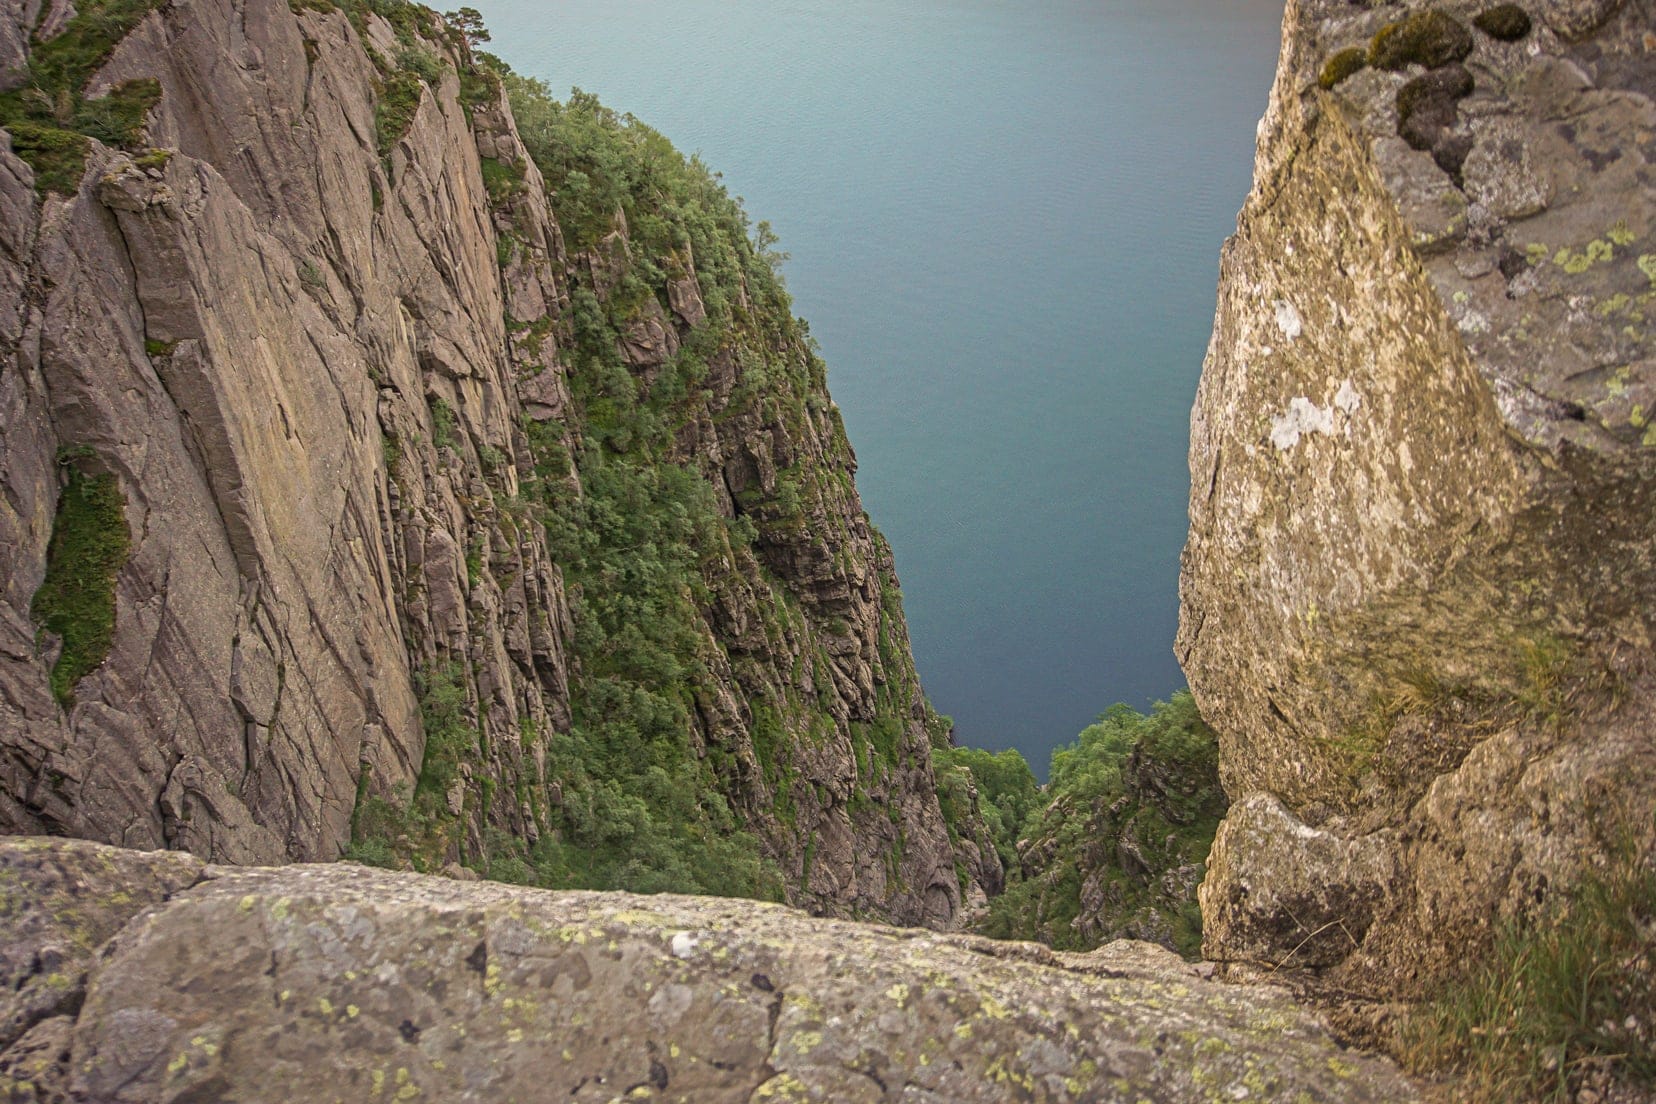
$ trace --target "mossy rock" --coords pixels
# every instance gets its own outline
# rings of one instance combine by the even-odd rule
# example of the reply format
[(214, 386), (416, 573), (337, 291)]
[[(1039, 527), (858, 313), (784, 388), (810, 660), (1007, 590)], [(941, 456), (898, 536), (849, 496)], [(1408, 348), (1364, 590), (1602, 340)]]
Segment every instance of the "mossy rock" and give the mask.
[(1319, 86), (1325, 90), (1329, 90), (1368, 66), (1367, 51), (1362, 47), (1350, 47), (1341, 50), (1330, 56), (1323, 66), (1318, 80)]
[(1473, 50), (1473, 39), (1470, 31), (1457, 20), (1439, 11), (1429, 10), (1415, 13), (1402, 20), (1387, 25), (1376, 34), (1368, 49), (1368, 61), (1373, 67), (1390, 71), (1402, 70), (1412, 63), (1432, 70), (1462, 60)]
[(1533, 25), (1529, 15), (1515, 3), (1503, 3), (1482, 12), (1473, 19), (1474, 26), (1491, 37), (1506, 42), (1516, 41), (1530, 34)]
[[(1474, 90), (1474, 78), (1464, 66), (1456, 64), (1431, 71), (1404, 84), (1395, 96), (1399, 135), (1407, 138), (1417, 122), (1429, 116), (1428, 126), (1436, 130), (1453, 124), (1457, 110), (1456, 104)], [(1430, 148), (1430, 143), (1421, 147), (1411, 142), (1417, 148)]]

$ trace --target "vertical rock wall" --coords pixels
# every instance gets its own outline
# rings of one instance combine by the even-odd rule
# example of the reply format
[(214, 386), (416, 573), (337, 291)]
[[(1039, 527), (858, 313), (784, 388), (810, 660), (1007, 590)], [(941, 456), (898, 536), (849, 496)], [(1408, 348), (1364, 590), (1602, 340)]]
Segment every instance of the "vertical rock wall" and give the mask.
[(1656, 558), (1652, 523), (1656, 389), (1656, 10), (1647, 2), (1530, 2), (1523, 25), (1484, 30), (1473, 22), (1491, 4), (1289, 2), (1280, 67), (1260, 136), (1254, 188), (1223, 258), (1218, 314), (1192, 423), (1191, 531), (1184, 558), (1179, 653), (1203, 713), (1221, 734), (1221, 773), (1234, 807), (1219, 835), (1202, 896), (1210, 957), (1334, 967), (1357, 989), (1411, 991), (1487, 936), (1494, 921), (1527, 915), (1565, 892), (1584, 869), (1622, 860), (1650, 837), (1656, 734), (1650, 721)]
[[(88, 100), (136, 78), (160, 82), (142, 147), (123, 152), (95, 141), (74, 194), (49, 193), (25, 159), (0, 143), (0, 824), (0, 831), (65, 833), (136, 847), (177, 847), (223, 863), (335, 858), (363, 797), (406, 798), (425, 757), (421, 688), (456, 671), (477, 743), (446, 802), (460, 824), (452, 857), (481, 851), (491, 830), (531, 845), (548, 826), (550, 763), (535, 735), (569, 728), (570, 621), (563, 579), (519, 497), (536, 464), (524, 428), (538, 420), (567, 444), (581, 436), (559, 347), (574, 269), (540, 183), (497, 84), (477, 84), (463, 45), (423, 9), (389, 6), (395, 25), (365, 6), (211, 0), (155, 6), (108, 56), (84, 91)], [(813, 625), (848, 623), (827, 720), (844, 741), (850, 720), (874, 714), (877, 683), (900, 685), (905, 741), (876, 818), (849, 814), (849, 798), (872, 793), (851, 755), (829, 755), (811, 777), (825, 797), (809, 816), (779, 827), (762, 787), (731, 794), (783, 869), (795, 897), (819, 907), (948, 924), (963, 891), (932, 788), (924, 705), (914, 681), (890, 564), (849, 484), (851, 460), (836, 418), (790, 440), (753, 418), (691, 434), (680, 453), (721, 485), (760, 481), (784, 453), (845, 473), (847, 488), (796, 541), (764, 540), (769, 579), (813, 611)], [(69, 468), (118, 487), (130, 549), (114, 585), (114, 632), (106, 655), (64, 695), (50, 684), (60, 645), (34, 608)], [(24, 57), (75, 12), (14, 5), (0, 20), (4, 88), (25, 84)], [(697, 321), (694, 266), (664, 291), (676, 312), (630, 343), (639, 367)], [(736, 587), (708, 629), (720, 649), (739, 638), (746, 604), (770, 596)], [(726, 717), (708, 723), (708, 739), (747, 741), (744, 687), (732, 678)], [(491, 197), (480, 158), (516, 167), (527, 186)], [(835, 857), (808, 880), (800, 858), (819, 837)], [(902, 670), (882, 670), (875, 645), (885, 630)], [(787, 672), (790, 656), (765, 653), (769, 669)]]

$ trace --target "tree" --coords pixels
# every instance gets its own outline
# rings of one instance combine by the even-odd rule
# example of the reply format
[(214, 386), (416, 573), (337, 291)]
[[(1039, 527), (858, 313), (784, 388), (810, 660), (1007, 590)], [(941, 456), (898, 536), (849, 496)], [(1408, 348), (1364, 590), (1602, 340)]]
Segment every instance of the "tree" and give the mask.
[(445, 13), (443, 18), (450, 27), (457, 31), (465, 38), (468, 45), (474, 47), (478, 44), (490, 41), (491, 35), (484, 23), (482, 15), (477, 9), (470, 7), (462, 7), (456, 11)]

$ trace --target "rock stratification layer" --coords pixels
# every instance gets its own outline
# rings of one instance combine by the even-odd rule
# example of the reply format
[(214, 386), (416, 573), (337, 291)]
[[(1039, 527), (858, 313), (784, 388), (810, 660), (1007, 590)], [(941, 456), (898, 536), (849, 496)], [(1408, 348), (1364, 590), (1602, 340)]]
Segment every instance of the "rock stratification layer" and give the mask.
[[(582, 303), (626, 298), (613, 351), (640, 390), (667, 373), (712, 313), (711, 276), (687, 250), (652, 256), (630, 237), (624, 218), (590, 250), (569, 250), (499, 81), (432, 12), (403, 3), (90, 0), (82, 5), (21, 3), (0, 18), (0, 430), (0, 831), (64, 833), (241, 864), (336, 858), (364, 813), (421, 799), (420, 843), (432, 864), (528, 851), (567, 829), (577, 770), (555, 740), (578, 720), (571, 690), (600, 675), (575, 647), (579, 601), (541, 523), (551, 502), (580, 499), (580, 474), (568, 461), (589, 443), (574, 346)], [(798, 363), (795, 390), (769, 387), (751, 340), (696, 349), (710, 366), (678, 404), (656, 414), (670, 437), (657, 459), (703, 479), (736, 539), (686, 553), (706, 591), (693, 649), (709, 677), (670, 703), (679, 771), (702, 770), (691, 798), (751, 831), (800, 904), (946, 925), (970, 888), (999, 874), (967, 840), (958, 857), (931, 787), (929, 712), (913, 675), (890, 556), (862, 513), (843, 430), (790, 313), (737, 291), (748, 330), (775, 335), (764, 354)]]
[(1265, 1100), (1400, 1102), (1417, 1097), (1389, 1063), (1344, 1052), (1279, 989), (1219, 985), (1160, 948), (1118, 942), (1089, 955), (1059, 955), (1034, 946), (814, 919), (780, 906), (709, 899), (538, 891), (333, 865), (231, 870), (177, 855), (133, 853), (80, 842), (17, 840), (0, 843), (0, 1012), (0, 1089), (23, 1101), (529, 1100), (954, 1104), (993, 1102)]
[(1224, 254), (1218, 316), (1193, 418), (1191, 528), (1184, 559), (1179, 653), (1203, 714), (1221, 734), (1221, 775), (1234, 807), (1217, 840), (1203, 894), (1209, 956), (1334, 967), (1356, 988), (1409, 992), (1488, 936), (1493, 921), (1523, 916), (1571, 885), (1582, 870), (1648, 843), (1656, 759), (1651, 651), (1656, 593), (1652, 487), (1656, 487), (1656, 11), (1647, 0), (1542, 0), (1493, 20), (1483, 5), (1290, 0), (1279, 72), (1260, 134), (1254, 188)]

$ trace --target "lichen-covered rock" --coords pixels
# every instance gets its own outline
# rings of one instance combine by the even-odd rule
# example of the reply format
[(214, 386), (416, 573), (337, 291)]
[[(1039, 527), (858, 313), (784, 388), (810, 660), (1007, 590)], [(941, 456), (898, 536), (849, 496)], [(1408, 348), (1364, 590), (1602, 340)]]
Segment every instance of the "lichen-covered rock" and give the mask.
[(6, 1049), (46, 1019), (75, 1012), (84, 996), (86, 975), (99, 948), (138, 913), (195, 884), (202, 877), (203, 863), (190, 855), (170, 852), (137, 852), (78, 841), (13, 838), (0, 847), (0, 1049)]
[(1184, 558), (1179, 653), (1204, 716), (1221, 734), (1221, 777), (1234, 803), (1203, 890), (1208, 955), (1275, 963), (1310, 952), (1338, 984), (1369, 992), (1417, 992), (1504, 919), (1520, 917), (1562, 892), (1624, 832), (1649, 838), (1656, 754), (1651, 639), (1656, 626), (1656, 428), (1656, 41), (1649, 2), (1533, 5), (1534, 26), (1511, 42), (1483, 31), (1392, 73), (1372, 67), (1320, 88), (1327, 60), (1393, 27), (1472, 23), (1485, 5), (1292, 0), (1279, 71), (1259, 137), (1254, 189), (1224, 254), (1218, 312), (1192, 423), (1191, 531)]
[[(1280, 989), (1216, 984), (1165, 950), (1121, 942), (1087, 955), (1056, 954), (1035, 946), (815, 919), (783, 907), (716, 899), (545, 892), (332, 865), (208, 871), (208, 880), (125, 924), (103, 953), (68, 1035), (68, 1071), (67, 1100), (94, 1102), (460, 1100), (678, 1101), (705, 1104), (799, 1101), (921, 1104), (1026, 1101), (1408, 1101), (1414, 1088), (1386, 1062), (1344, 1051)], [(0, 1055), (0, 1064), (35, 1060), (42, 1048)], [(67, 1021), (54, 1021), (49, 1041), (61, 1047)], [(0, 931), (14, 943), (15, 912)], [(32, 855), (55, 844), (23, 843)]]

